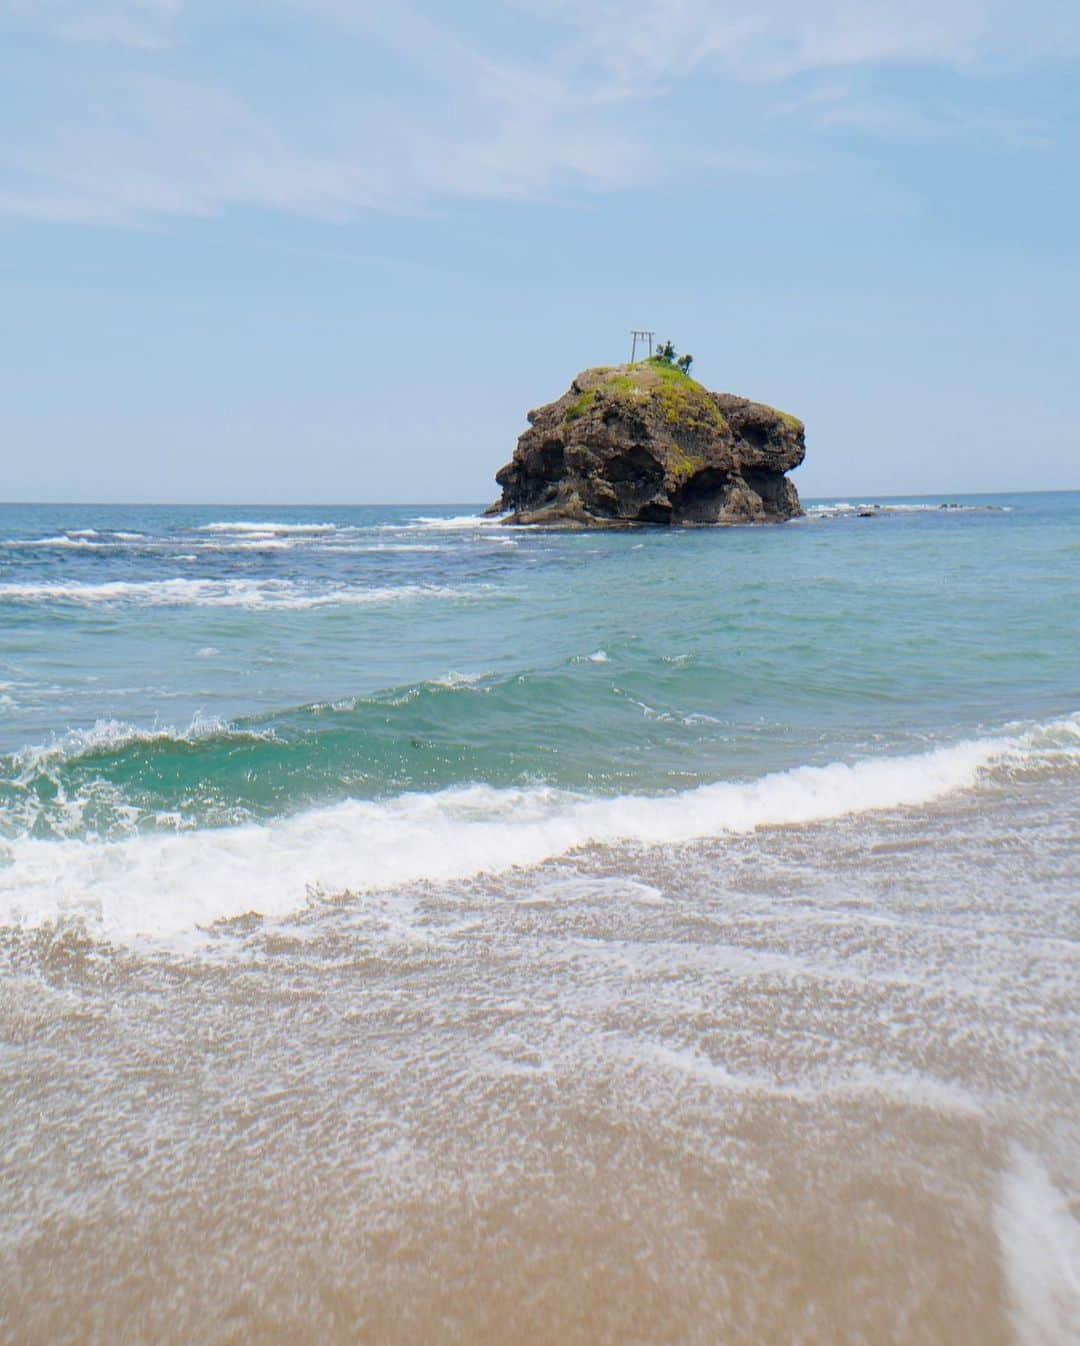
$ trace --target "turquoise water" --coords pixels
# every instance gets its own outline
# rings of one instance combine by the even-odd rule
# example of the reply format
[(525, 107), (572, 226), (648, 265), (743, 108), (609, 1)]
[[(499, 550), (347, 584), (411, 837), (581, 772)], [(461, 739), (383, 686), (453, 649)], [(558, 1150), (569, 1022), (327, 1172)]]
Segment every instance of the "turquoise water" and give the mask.
[[(99, 846), (147, 836), (188, 837), (250, 823), (267, 825), (364, 800), (389, 807), (480, 786), (520, 799), (571, 801), (666, 796), (717, 782), (752, 782), (775, 772), (915, 754), (1072, 715), (1080, 701), (1080, 493), (878, 502), (875, 517), (862, 517), (854, 502), (811, 502), (808, 518), (782, 527), (587, 534), (508, 529), (476, 517), (476, 507), (285, 507), (7, 506), (0, 508), (0, 836), (7, 849), (6, 898), (22, 920), (34, 919), (36, 900), (19, 881), (20, 857), (49, 891), (48, 912), (80, 908), (72, 864), (69, 845), (52, 881), (45, 846), (19, 852), (25, 841)], [(378, 838), (365, 832), (335, 871), (354, 886), (382, 871)], [(253, 870), (251, 906), (257, 910), (260, 875)]]

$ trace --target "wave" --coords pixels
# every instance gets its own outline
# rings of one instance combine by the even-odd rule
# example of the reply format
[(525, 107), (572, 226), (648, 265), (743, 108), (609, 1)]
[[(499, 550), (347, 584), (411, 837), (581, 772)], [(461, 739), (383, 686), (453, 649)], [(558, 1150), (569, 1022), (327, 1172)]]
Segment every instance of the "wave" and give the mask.
[(746, 782), (723, 781), (671, 794), (592, 797), (549, 787), (522, 789), (472, 785), (375, 801), (350, 800), (274, 821), (109, 842), (19, 838), (0, 850), (7, 862), (0, 870), (0, 924), (32, 927), (69, 917), (81, 919), (109, 939), (171, 935), (250, 912), (272, 917), (285, 915), (313, 897), (384, 890), (422, 882), (446, 882), (540, 863), (588, 845), (676, 845), (771, 826), (797, 826), (866, 812), (930, 804), (954, 792), (979, 785), (993, 766), (1026, 766), (1046, 750), (1080, 756), (1080, 719), (1074, 717), (1021, 735), (967, 741), (919, 754), (798, 768)]
[(279, 537), (268, 534), (247, 536), (241, 540), (223, 541), (199, 541), (194, 544), (198, 546), (201, 554), (253, 551), (259, 552), (291, 550), (302, 544), (312, 545), (316, 539), (309, 537)]
[(330, 554), (397, 553), (432, 553), (446, 550), (445, 546), (434, 543), (370, 543), (343, 541), (327, 541), (324, 534), (283, 536), (251, 534), (235, 540), (199, 540), (192, 545), (197, 545), (201, 554), (213, 553), (283, 551), (301, 549), (308, 553)]
[(49, 582), (0, 584), (0, 603), (30, 604), (35, 603), (89, 605), (128, 603), (142, 606), (243, 608), (253, 610), (289, 609), (298, 610), (344, 605), (365, 605), (429, 599), (456, 599), (470, 597), (476, 591), (424, 584), (378, 587), (340, 587), (313, 591), (288, 580), (192, 579), (179, 577), (160, 581), (116, 581), (97, 584)]
[(68, 535), (67, 534), (30, 539), (8, 539), (1, 544), (5, 549), (17, 550), (38, 548), (52, 550), (60, 549), (103, 550), (111, 548), (114, 544), (108, 542), (94, 541), (91, 537), (80, 534)]
[(327, 522), (304, 524), (272, 521), (263, 522), (242, 520), (213, 522), (197, 527), (194, 531), (201, 532), (290, 534), (323, 534), (338, 531), (338, 525)]
[[(272, 742), (273, 731), (237, 728), (215, 717), (194, 716), (186, 731), (169, 728), (142, 729), (121, 720), (100, 720), (90, 729), (72, 730), (44, 745), (27, 747), (0, 760), (0, 857), (4, 836), (70, 837), (87, 835), (114, 840), (137, 834), (150, 821), (155, 827), (195, 827), (191, 812), (169, 806), (175, 802), (159, 797), (152, 809), (133, 787), (132, 773), (140, 761), (149, 762), (160, 771), (160, 755), (207, 747), (234, 750), (237, 745)], [(249, 812), (236, 809), (218, 812), (224, 821), (247, 819)]]
[(388, 532), (423, 530), (436, 531), (457, 531), (485, 529), (501, 525), (501, 518), (482, 515), (438, 516), (426, 516), (420, 515), (401, 523), (386, 523), (375, 526), (375, 531)]
[(855, 503), (840, 501), (833, 503), (822, 503), (808, 504), (805, 509), (807, 516), (814, 518), (827, 518), (887, 514), (992, 513), (1011, 512), (1011, 507), (992, 504), (963, 504), (955, 502), (896, 503), (868, 502)]
[(447, 546), (434, 543), (410, 543), (406, 542), (396, 543), (392, 542), (380, 543), (347, 543), (331, 542), (319, 545), (314, 549), (322, 553), (349, 554), (374, 553), (438, 553), (448, 550)]
[(120, 550), (125, 543), (146, 541), (146, 534), (121, 531), (111, 531), (104, 536), (96, 530), (86, 529), (37, 538), (20, 538), (6, 539), (0, 544), (3, 548), (11, 550), (36, 549), (75, 549), (87, 551)]
[(81, 761), (105, 754), (113, 754), (131, 746), (166, 742), (192, 744), (214, 739), (244, 740), (265, 739), (271, 736), (268, 732), (239, 728), (218, 717), (208, 717), (197, 713), (185, 730), (169, 727), (144, 729), (127, 722), (113, 719), (97, 721), (91, 728), (69, 731), (49, 743), (25, 748), (8, 759), (14, 768), (14, 780), (25, 779), (26, 775), (51, 763)]

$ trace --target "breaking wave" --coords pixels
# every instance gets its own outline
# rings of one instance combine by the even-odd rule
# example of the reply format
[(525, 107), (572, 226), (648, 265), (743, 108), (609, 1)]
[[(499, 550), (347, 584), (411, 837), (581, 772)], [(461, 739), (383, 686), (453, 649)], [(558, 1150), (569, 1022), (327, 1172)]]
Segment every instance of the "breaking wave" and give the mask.
[(185, 731), (169, 727), (144, 729), (120, 720), (100, 720), (88, 729), (70, 730), (46, 745), (25, 748), (7, 760), (14, 768), (14, 779), (18, 779), (53, 764), (87, 760), (106, 754), (113, 754), (136, 745), (171, 743), (193, 744), (215, 739), (242, 740), (269, 738), (269, 733), (233, 727), (220, 718), (196, 715)]
[(219, 521), (202, 525), (194, 530), (199, 532), (222, 533), (309, 534), (323, 534), (337, 531), (338, 525), (327, 522), (305, 524), (270, 521), (265, 522), (253, 521)]
[(32, 927), (66, 918), (79, 918), (105, 937), (166, 936), (250, 912), (273, 917), (291, 912), (313, 897), (374, 891), (429, 881), (449, 881), (536, 864), (588, 845), (664, 845), (748, 832), (761, 827), (796, 826), (872, 811), (930, 804), (954, 792), (994, 781), (1001, 771), (1026, 770), (1046, 756), (1072, 767), (1080, 757), (1080, 720), (1076, 717), (1017, 735), (972, 740), (922, 753), (774, 772), (751, 782), (722, 781), (670, 794), (593, 797), (550, 787), (510, 788), (470, 785), (373, 801), (349, 800), (268, 822), (135, 837), (116, 842), (16, 838), (0, 848), (0, 923)]
[(439, 585), (417, 584), (377, 587), (342, 586), (316, 590), (285, 580), (200, 579), (176, 578), (154, 581), (119, 581), (96, 584), (52, 582), (0, 584), (0, 603), (89, 605), (128, 603), (141, 606), (246, 608), (255, 610), (278, 609), (305, 609), (341, 605), (373, 604), (428, 599), (455, 599), (469, 597), (473, 592)]
[(0, 545), (9, 550), (37, 549), (56, 550), (62, 549), (91, 550), (96, 551), (109, 549), (112, 544), (108, 542), (94, 541), (91, 536), (86, 535), (90, 530), (72, 535), (63, 534), (38, 538), (5, 540)]
[(986, 503), (932, 502), (898, 503), (886, 503), (873, 501), (854, 503), (847, 501), (828, 503), (818, 502), (805, 505), (806, 515), (811, 518), (836, 518), (857, 516), (899, 514), (976, 513), (1010, 513), (1012, 507)]
[(376, 525), (375, 531), (384, 532), (396, 532), (420, 530), (449, 532), (478, 530), (501, 526), (501, 518), (483, 515), (433, 516), (418, 515), (406, 521)]

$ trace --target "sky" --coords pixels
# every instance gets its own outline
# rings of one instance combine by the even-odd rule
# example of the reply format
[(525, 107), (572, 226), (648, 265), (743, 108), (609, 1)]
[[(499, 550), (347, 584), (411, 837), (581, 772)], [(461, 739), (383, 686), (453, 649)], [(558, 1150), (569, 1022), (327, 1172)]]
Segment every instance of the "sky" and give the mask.
[(795, 478), (803, 496), (1080, 489), (1080, 80), (1080, 4), (1066, 0), (470, 0), (0, 0), (0, 499), (249, 503), (482, 502), (495, 497), (494, 471), (510, 457), (527, 409), (560, 396), (577, 370), (628, 358), (630, 327), (648, 327), (692, 354), (702, 382), (795, 412), (807, 425), (807, 459)]

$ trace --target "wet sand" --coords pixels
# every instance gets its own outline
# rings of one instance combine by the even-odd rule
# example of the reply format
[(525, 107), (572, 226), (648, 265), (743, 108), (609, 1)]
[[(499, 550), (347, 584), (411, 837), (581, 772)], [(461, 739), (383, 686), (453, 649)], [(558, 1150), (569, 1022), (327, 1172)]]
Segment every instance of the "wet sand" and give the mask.
[(1078, 804), (1073, 777), (1048, 772), (937, 805), (680, 847), (600, 849), (504, 877), (320, 902), (286, 924), (246, 918), (163, 945), (105, 946), (73, 926), (3, 937), (1, 999), (0, 1339), (15, 1346), (357, 1343), (752, 1343), (1071, 1346), (1076, 1340), (1078, 1085)]

